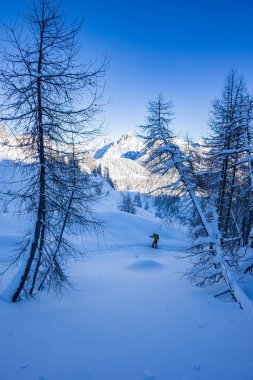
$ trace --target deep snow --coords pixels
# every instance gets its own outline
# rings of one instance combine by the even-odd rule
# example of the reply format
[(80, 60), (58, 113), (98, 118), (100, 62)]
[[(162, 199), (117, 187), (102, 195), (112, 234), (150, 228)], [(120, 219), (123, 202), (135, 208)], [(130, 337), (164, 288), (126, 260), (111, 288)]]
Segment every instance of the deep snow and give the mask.
[[(0, 339), (1, 343), (0, 366), (0, 380), (214, 380), (253, 380), (253, 342), (252, 316), (239, 309), (238, 305), (227, 298), (214, 298), (211, 290), (194, 287), (182, 275), (188, 263), (184, 260), (177, 259), (185, 248), (187, 238), (180, 229), (160, 227), (160, 221), (144, 210), (140, 210), (137, 216), (118, 211), (116, 207), (119, 197), (115, 192), (113, 197), (109, 197), (98, 208), (101, 217), (109, 222), (104, 237), (98, 241), (93, 237), (79, 240), (80, 247), (85, 251), (84, 261), (71, 264), (69, 272), (74, 288), (66, 290), (62, 297), (43, 293), (38, 299), (12, 304), (0, 300)], [(16, 221), (10, 216), (2, 214), (0, 218), (0, 255), (10, 250), (24, 224)], [(150, 247), (151, 241), (149, 235), (154, 232), (158, 232), (160, 236), (159, 249), (155, 250)]]

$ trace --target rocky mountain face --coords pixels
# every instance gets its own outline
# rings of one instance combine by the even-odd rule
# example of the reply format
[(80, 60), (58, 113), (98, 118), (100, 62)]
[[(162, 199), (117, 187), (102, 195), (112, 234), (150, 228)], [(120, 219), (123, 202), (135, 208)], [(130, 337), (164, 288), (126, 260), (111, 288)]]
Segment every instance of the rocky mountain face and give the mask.
[(140, 153), (143, 148), (143, 145), (141, 141), (135, 137), (135, 135), (131, 132), (127, 132), (129, 133), (123, 135), (119, 140), (115, 141), (109, 141), (105, 139), (104, 143), (100, 144), (96, 149), (93, 154), (94, 159), (126, 158), (134, 160), (138, 157)]
[(100, 146), (94, 151), (93, 156), (97, 163), (98, 171), (102, 176), (106, 177), (116, 190), (128, 190), (137, 191), (145, 193), (149, 192), (157, 187), (161, 184), (161, 179), (156, 175), (151, 175), (144, 166), (142, 161), (141, 152), (144, 146), (142, 142), (137, 138), (136, 138), (132, 132), (123, 135), (118, 141), (110, 142), (105, 141), (104, 146)]

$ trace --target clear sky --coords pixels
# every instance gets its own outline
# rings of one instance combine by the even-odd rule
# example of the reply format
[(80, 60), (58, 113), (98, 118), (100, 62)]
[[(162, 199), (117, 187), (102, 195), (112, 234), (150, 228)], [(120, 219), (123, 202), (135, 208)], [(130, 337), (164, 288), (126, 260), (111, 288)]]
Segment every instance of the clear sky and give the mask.
[[(168, 99), (172, 99), (175, 107), (174, 130), (183, 136), (187, 132), (195, 139), (206, 133), (210, 101), (220, 95), (225, 76), (232, 67), (245, 77), (249, 90), (253, 92), (253, 0), (106, 0), (63, 0), (64, 7), (71, 18), (75, 16), (85, 19), (80, 38), (84, 46), (82, 54), (84, 60), (95, 59), (99, 62), (106, 55), (110, 60), (110, 66), (106, 78), (105, 98), (111, 101), (105, 108), (104, 118), (109, 130), (117, 137), (144, 122), (148, 101), (161, 93)], [(0, 20), (6, 22), (24, 9), (23, 0), (0, 0)]]

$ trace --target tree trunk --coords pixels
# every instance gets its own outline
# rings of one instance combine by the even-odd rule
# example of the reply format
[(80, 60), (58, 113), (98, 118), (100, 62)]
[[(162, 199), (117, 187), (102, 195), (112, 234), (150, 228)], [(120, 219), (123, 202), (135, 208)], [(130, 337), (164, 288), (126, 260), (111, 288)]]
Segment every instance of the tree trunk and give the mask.
[(37, 217), (34, 239), (24, 273), (21, 278), (20, 284), (12, 297), (12, 301), (15, 302), (19, 299), (21, 293), (29, 277), (32, 265), (35, 259), (37, 249), (38, 249), (40, 243), (40, 247), (36, 267), (32, 280), (32, 286), (30, 290), (30, 294), (32, 294), (37, 275), (44, 242), (45, 219), (46, 215), (45, 181), (45, 151), (44, 142), (43, 119), (43, 112), (41, 90), (41, 73), (43, 54), (43, 39), (45, 24), (44, 20), (42, 23), (40, 37), (40, 46), (38, 56), (38, 62), (37, 91), (38, 113), (38, 150), (40, 167), (39, 186), (39, 197)]

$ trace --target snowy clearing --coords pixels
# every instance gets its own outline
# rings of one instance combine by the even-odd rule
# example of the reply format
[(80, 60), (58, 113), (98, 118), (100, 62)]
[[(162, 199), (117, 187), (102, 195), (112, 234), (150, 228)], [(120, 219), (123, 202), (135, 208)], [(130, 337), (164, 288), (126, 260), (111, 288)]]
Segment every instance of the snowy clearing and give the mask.
[[(192, 286), (182, 275), (187, 265), (186, 261), (177, 259), (185, 245), (186, 238), (181, 231), (161, 229), (157, 219), (144, 217), (111, 210), (101, 212), (104, 219), (108, 221), (108, 229), (103, 240), (98, 243), (94, 237), (79, 243), (86, 247), (86, 258), (81, 262), (72, 264), (69, 273), (75, 287), (66, 291), (63, 297), (43, 294), (36, 300), (13, 304), (0, 301), (0, 313), (1, 317), (0, 334), (3, 349), (0, 358), (0, 380), (207, 380), (211, 379), (224, 380), (252, 380), (253, 362), (252, 339), (253, 339), (252, 316), (239, 309), (238, 305), (229, 299), (218, 299), (213, 297), (210, 291)], [(1, 255), (6, 247), (6, 234), (12, 223), (10, 219), (1, 217), (1, 225), (5, 225), (1, 239)], [(161, 235), (159, 250), (153, 250), (150, 246), (149, 234), (156, 230)]]

